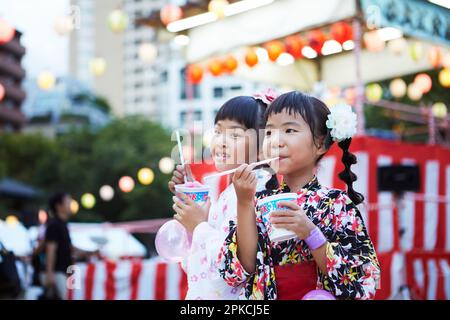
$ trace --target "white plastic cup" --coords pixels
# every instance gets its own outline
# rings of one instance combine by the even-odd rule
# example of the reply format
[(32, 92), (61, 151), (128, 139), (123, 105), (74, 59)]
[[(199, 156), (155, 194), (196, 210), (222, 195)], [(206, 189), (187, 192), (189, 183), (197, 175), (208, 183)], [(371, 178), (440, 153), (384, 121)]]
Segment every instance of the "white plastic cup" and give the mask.
[(180, 193), (184, 194), (194, 201), (195, 202), (201, 205), (203, 205), (207, 200), (209, 194), (210, 188), (209, 186), (205, 185), (198, 187), (188, 187), (183, 184), (179, 184), (181, 185), (175, 185), (175, 189), (176, 193)]
[(295, 193), (284, 193), (266, 197), (261, 199), (257, 201), (257, 206), (260, 212), (264, 223), (268, 231), (269, 239), (270, 237), (271, 242), (279, 242), (289, 240), (298, 236), (293, 232), (282, 228), (277, 228), (273, 227), (270, 221), (270, 216), (272, 211), (281, 211), (289, 209), (285, 207), (278, 208), (278, 203), (281, 201), (291, 201), (296, 202), (298, 195)]

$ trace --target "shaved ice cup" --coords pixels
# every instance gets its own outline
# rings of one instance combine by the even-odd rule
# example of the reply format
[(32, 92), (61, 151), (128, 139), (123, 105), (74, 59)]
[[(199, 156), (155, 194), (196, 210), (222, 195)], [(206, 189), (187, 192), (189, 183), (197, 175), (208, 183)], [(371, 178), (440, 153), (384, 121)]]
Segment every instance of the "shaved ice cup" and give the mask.
[(188, 182), (188, 183), (177, 185), (175, 185), (175, 189), (176, 193), (180, 193), (184, 194), (194, 201), (200, 205), (203, 205), (207, 200), (209, 194), (210, 188), (209, 186), (200, 184), (201, 183), (195, 182)]
[(298, 236), (293, 232), (282, 228), (276, 228), (271, 225), (270, 218), (271, 212), (276, 211), (281, 211), (289, 209), (285, 207), (278, 207), (278, 203), (281, 201), (291, 201), (296, 202), (298, 195), (295, 193), (284, 193), (266, 197), (258, 200), (257, 205), (262, 217), (264, 225), (265, 225), (271, 242), (279, 242), (289, 240)]

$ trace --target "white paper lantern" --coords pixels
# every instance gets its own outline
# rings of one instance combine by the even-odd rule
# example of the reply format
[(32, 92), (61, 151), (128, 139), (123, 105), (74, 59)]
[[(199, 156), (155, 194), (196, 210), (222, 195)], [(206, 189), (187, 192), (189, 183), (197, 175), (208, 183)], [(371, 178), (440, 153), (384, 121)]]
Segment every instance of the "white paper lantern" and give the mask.
[(63, 16), (56, 19), (54, 24), (54, 28), (57, 34), (61, 36), (64, 36), (70, 33), (74, 28), (71, 18), (67, 16)]
[(165, 174), (169, 174), (174, 170), (175, 164), (174, 160), (168, 157), (163, 157), (159, 162), (159, 168), (161, 172)]
[(423, 95), (422, 88), (421, 90), (420, 86), (415, 83), (411, 83), (408, 87), (407, 92), (409, 99), (414, 100), (412, 101), (417, 101), (421, 99)]
[(389, 88), (392, 95), (393, 96), (396, 98), (401, 98), (405, 96), (407, 89), (406, 83), (402, 80), (402, 79), (398, 78), (391, 81), (390, 84)]
[(403, 37), (401, 38), (395, 39), (388, 42), (388, 50), (394, 54), (399, 55), (404, 52), (407, 46), (407, 42)]
[(158, 51), (155, 45), (154, 45), (150, 43), (144, 43), (140, 45), (139, 50), (139, 58), (145, 63), (150, 64), (154, 62), (157, 57)]
[(99, 191), (100, 197), (105, 201), (111, 201), (114, 196), (114, 190), (111, 186), (107, 185), (105, 185), (101, 187)]
[(208, 6), (208, 10), (211, 12), (215, 13), (219, 18), (223, 18), (224, 16), (225, 9), (229, 4), (227, 0), (211, 0)]

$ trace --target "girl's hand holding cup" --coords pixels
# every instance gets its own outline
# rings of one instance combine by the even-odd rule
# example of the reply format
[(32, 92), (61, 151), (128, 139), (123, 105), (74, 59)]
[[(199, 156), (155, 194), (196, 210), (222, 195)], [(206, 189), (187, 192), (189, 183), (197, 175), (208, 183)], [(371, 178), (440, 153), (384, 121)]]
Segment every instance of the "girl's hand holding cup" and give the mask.
[(180, 193), (173, 197), (174, 205), (173, 203), (173, 208), (176, 213), (173, 217), (184, 226), (189, 233), (193, 233), (193, 232), (197, 225), (208, 220), (208, 215), (211, 204), (209, 196), (205, 203), (201, 205), (193, 200), (189, 197), (184, 194)]
[(285, 209), (281, 211), (271, 211), (270, 221), (275, 228), (282, 228), (294, 232), (301, 241), (307, 238), (315, 227), (314, 223), (307, 217), (305, 212), (299, 205), (292, 201), (282, 201), (278, 202), (278, 207), (284, 207)]
[(185, 166), (179, 165), (178, 164), (173, 172), (173, 175), (171, 179), (168, 184), (168, 187), (171, 192), (175, 194), (175, 185), (183, 184), (185, 183), (184, 178), (186, 175), (187, 181), (193, 182), (194, 181), (190, 167), (187, 163)]

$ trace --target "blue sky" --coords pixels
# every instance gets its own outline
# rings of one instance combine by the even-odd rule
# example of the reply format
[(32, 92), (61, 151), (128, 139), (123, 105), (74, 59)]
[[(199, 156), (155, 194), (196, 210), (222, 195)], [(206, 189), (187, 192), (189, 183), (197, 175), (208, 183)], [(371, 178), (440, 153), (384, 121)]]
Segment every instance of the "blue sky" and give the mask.
[(23, 61), (23, 65), (27, 72), (27, 77), (30, 78), (36, 77), (41, 71), (46, 70), (53, 72), (57, 75), (65, 75), (68, 71), (68, 48), (69, 40), (68, 36), (64, 37), (59, 36), (54, 30), (53, 24), (57, 18), (68, 13), (69, 4), (69, 0), (0, 0), (0, 16), (10, 22), (14, 27), (23, 32), (22, 44), (26, 47), (27, 53)]

